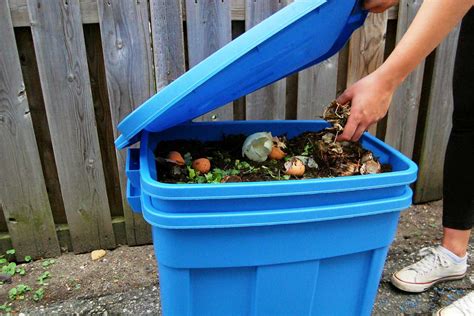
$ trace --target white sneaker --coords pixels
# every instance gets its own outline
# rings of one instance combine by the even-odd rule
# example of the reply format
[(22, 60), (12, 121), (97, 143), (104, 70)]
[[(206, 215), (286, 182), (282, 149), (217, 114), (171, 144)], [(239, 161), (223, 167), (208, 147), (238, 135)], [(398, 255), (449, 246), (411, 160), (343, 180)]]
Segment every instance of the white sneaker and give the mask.
[(466, 275), (467, 265), (466, 260), (462, 263), (456, 264), (439, 246), (435, 248), (423, 248), (420, 252), (420, 256), (425, 256), (421, 260), (393, 274), (391, 278), (392, 284), (398, 288), (404, 291), (416, 293), (422, 292), (428, 289), (435, 284), (442, 281), (460, 279)]
[(450, 305), (437, 311), (435, 315), (440, 316), (474, 316), (474, 291), (467, 295), (460, 299), (459, 299)]

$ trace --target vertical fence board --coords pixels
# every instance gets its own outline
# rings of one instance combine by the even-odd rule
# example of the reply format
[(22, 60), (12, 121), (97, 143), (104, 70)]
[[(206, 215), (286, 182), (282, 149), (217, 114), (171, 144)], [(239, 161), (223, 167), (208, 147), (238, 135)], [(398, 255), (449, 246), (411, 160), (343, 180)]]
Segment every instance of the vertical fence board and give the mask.
[(98, 24), (87, 24), (83, 26), (84, 30), (85, 40), (93, 101), (103, 164), (105, 166), (104, 170), (109, 204), (111, 212), (111, 216), (123, 216), (123, 209), (119, 176), (118, 166), (116, 158), (116, 152), (114, 144), (114, 135), (113, 124), (111, 120), (111, 116), (108, 96), (102, 45), (101, 44), (100, 28)]
[[(385, 44), (385, 34), (387, 26), (388, 14), (389, 13), (385, 12), (380, 14), (374, 14), (370, 13), (364, 25), (353, 34), (349, 44), (348, 74), (347, 81), (347, 87), (375, 70), (383, 63)], [(377, 126), (375, 124), (370, 127), (369, 132), (374, 135), (376, 134)]]
[[(243, 96), (233, 101), (233, 108), (234, 120), (245, 120), (246, 110), (246, 98), (247, 97)], [(232, 21), (232, 37), (233, 41), (235, 39), (244, 33), (245, 33), (245, 22), (243, 21)], [(245, 1), (243, 0), (238, 0), (241, 1)]]
[(184, 48), (183, 27), (181, 1), (151, 0), (150, 5), (151, 23), (153, 42), (156, 88), (157, 92), (185, 72), (185, 63)]
[[(138, 2), (125, 0), (116, 1), (98, 0), (100, 24), (104, 54), (108, 92), (115, 135), (117, 138), (118, 134), (116, 127), (121, 120), (150, 97), (154, 92), (153, 65), (153, 58), (151, 50), (151, 40), (149, 31), (148, 2), (143, 0)], [(150, 227), (141, 216), (132, 212), (126, 199), (126, 183), (127, 179), (125, 174), (126, 150), (117, 151), (117, 158), (120, 176), (120, 181), (128, 241), (130, 245), (145, 244), (151, 241)]]
[(415, 190), (415, 203), (423, 202), (440, 199), (442, 198), (444, 158), (451, 128), (451, 117), (453, 104), (452, 91), (452, 81), (456, 51), (459, 33), (459, 27), (457, 27), (440, 45), (436, 51), (431, 85), (430, 87), (426, 120), (421, 146), (419, 166), (419, 175)]
[(62, 194), (74, 249), (76, 253), (88, 251), (99, 248), (113, 248), (115, 244), (108, 201), (94, 113), (86, 54), (78, 0), (67, 0), (61, 2), (29, 0), (28, 7), (42, 88), (54, 152), (57, 165)]
[[(191, 68), (226, 44), (231, 41), (232, 36), (231, 27), (231, 17), (230, 0), (186, 0), (186, 13), (189, 65)], [(196, 120), (233, 120), (233, 105), (230, 103), (206, 114)]]
[[(247, 96), (246, 101), (246, 120), (271, 119), (285, 119), (286, 105), (286, 79), (282, 79)], [(265, 19), (285, 6), (289, 2), (286, 0), (246, 0), (246, 29), (248, 30), (258, 24)]]
[(8, 3), (1, 0), (0, 5), (0, 37), (2, 41), (0, 48), (0, 177), (0, 204), (6, 219), (13, 245), (17, 250), (17, 255), (20, 259), (27, 255), (38, 257), (56, 256), (60, 254), (59, 246), (47, 193), (27, 99), (21, 69)]
[[(407, 78), (395, 93), (387, 118), (387, 125), (385, 141), (392, 146), (411, 158), (413, 153), (416, 132), (416, 128), (424, 73), (424, 62), (422, 62)], [(399, 8), (399, 17), (397, 27), (396, 41), (398, 43), (412, 22), (422, 2), (421, 0), (401, 0)]]
[(67, 220), (61, 193), (60, 185), (57, 170), (46, 113), (35, 54), (33, 41), (30, 28), (23, 27), (21, 28), (16, 28), (15, 32), (22, 70), (23, 76), (28, 97), (28, 102), (40, 155), (41, 162), (47, 190), (55, 224), (66, 224)]
[(299, 73), (298, 92), (298, 98), (297, 119), (318, 119), (323, 113), (324, 108), (336, 97), (337, 84), (338, 64), (339, 55), (337, 54), (332, 57), (315, 66), (314, 66)]

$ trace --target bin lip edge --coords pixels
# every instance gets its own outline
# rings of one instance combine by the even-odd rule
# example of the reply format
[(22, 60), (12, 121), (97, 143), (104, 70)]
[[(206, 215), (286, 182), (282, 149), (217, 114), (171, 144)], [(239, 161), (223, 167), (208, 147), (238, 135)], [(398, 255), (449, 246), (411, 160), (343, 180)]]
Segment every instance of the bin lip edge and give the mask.
[[(149, 135), (154, 132), (145, 131), (142, 135), (140, 150), (140, 180), (142, 188), (142, 192), (146, 192), (148, 195), (165, 200), (201, 200), (243, 198), (268, 197), (294, 195), (306, 195), (320, 193), (340, 192), (357, 191), (369, 189), (386, 188), (410, 184), (416, 181), (417, 177), (418, 167), (415, 163), (400, 152), (369, 133), (364, 133), (363, 138), (370, 142), (382, 147), (392, 155), (403, 161), (408, 167), (407, 169), (379, 174), (359, 175), (345, 177), (327, 178), (321, 178), (298, 180), (284, 180), (235, 183), (203, 184), (173, 184), (160, 182), (152, 178), (148, 166), (146, 151), (149, 145)], [(237, 194), (239, 188), (248, 188), (250, 187), (254, 189), (273, 187), (282, 189), (297, 186), (306, 186), (326, 183), (336, 185), (341, 183), (341, 188), (333, 189), (304, 191), (276, 192), (271, 193)], [(321, 120), (276, 120), (274, 121), (238, 121), (238, 124), (271, 124), (306, 123), (325, 122)], [(182, 125), (219, 125), (236, 124), (236, 121), (222, 121), (220, 122), (200, 122), (186, 123)], [(386, 183), (382, 184), (378, 183), (373, 184), (367, 183), (361, 186), (358, 182), (375, 180), (397, 179), (397, 182)], [(203, 195), (198, 192), (204, 189), (216, 192), (212, 195)], [(186, 196), (175, 195), (174, 192), (179, 192), (185, 190), (189, 190)], [(224, 190), (234, 190), (231, 195), (222, 195)], [(355, 183), (355, 185), (347, 186), (348, 182)]]
[[(350, 214), (328, 216), (324, 216), (319, 218), (302, 218), (284, 219), (274, 218), (269, 221), (258, 221), (258, 218), (269, 216), (291, 216), (297, 214), (303, 214), (296, 209), (290, 211), (280, 210), (268, 210), (256, 211), (209, 213), (171, 213), (154, 210), (150, 212), (149, 208), (154, 206), (146, 205), (148, 202), (142, 200), (143, 217), (150, 225), (164, 229), (184, 230), (195, 229), (211, 229), (228, 228), (251, 227), (293, 224), (328, 221), (369, 216), (392, 212), (401, 211), (408, 208), (412, 205), (412, 201), (413, 191), (407, 186), (405, 192), (401, 195), (394, 197), (362, 202), (348, 203), (337, 205), (327, 205), (314, 207), (298, 208), (306, 213), (322, 212), (329, 209), (342, 210), (380, 206), (387, 205), (392, 205), (390, 207), (376, 211), (355, 212)], [(181, 225), (177, 225), (157, 224), (150, 216), (164, 218), (168, 221), (180, 222), (184, 219), (190, 220), (197, 219), (213, 221), (212, 220), (218, 217), (225, 219), (240, 217), (251, 217), (250, 221), (243, 223), (212, 224), (204, 225), (200, 224), (192, 225), (185, 223)], [(150, 197), (141, 196), (145, 199)]]

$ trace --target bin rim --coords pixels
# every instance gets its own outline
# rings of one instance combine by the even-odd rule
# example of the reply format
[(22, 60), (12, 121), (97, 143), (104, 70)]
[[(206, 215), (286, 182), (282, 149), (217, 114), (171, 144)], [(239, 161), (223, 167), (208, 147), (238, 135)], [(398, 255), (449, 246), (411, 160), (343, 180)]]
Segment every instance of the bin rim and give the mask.
[[(416, 164), (395, 149), (368, 133), (363, 134), (361, 141), (380, 148), (386, 151), (392, 156), (402, 161), (407, 167), (407, 169), (377, 174), (348, 176), (344, 177), (295, 180), (262, 181), (235, 183), (203, 184), (172, 184), (160, 182), (153, 178), (149, 165), (155, 159), (150, 138), (151, 132), (144, 132), (141, 139), (140, 156), (140, 180), (142, 193), (163, 200), (199, 200), (222, 199), (253, 198), (298, 195), (306, 195), (318, 193), (331, 193), (393, 187), (411, 184), (416, 180), (418, 168)], [(264, 130), (266, 124), (294, 124), (295, 121), (282, 120), (284, 121), (239, 121), (238, 125), (253, 124), (260, 124)], [(189, 124), (198, 125), (217, 125), (236, 124), (235, 120), (222, 122), (204, 122), (183, 124), (184, 126)], [(299, 124), (321, 122), (321, 120), (314, 121), (310, 120), (298, 120)]]
[(165, 212), (157, 210), (151, 203), (151, 198), (145, 194), (141, 196), (141, 200), (144, 218), (150, 225), (166, 229), (199, 229), (222, 228), (265, 226), (326, 221), (376, 215), (391, 212), (397, 212), (406, 209), (411, 206), (413, 193), (411, 189), (407, 186), (403, 194), (393, 197), (375, 200), (354, 202), (349, 203), (289, 209), (279, 209), (243, 211), (239, 212), (212, 212), (176, 213)]

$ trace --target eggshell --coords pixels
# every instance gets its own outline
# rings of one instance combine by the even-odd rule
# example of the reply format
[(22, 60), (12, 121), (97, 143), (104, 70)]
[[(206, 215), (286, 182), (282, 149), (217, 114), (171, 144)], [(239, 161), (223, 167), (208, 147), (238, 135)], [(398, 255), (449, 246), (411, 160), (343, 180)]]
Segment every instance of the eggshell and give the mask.
[(304, 163), (300, 160), (296, 158), (294, 158), (289, 161), (285, 163), (285, 169), (286, 167), (285, 174), (289, 175), (298, 176), (303, 176), (305, 172), (305, 167)]
[(170, 151), (168, 155), (168, 161), (173, 162), (180, 166), (185, 165), (185, 162), (182, 156), (179, 152), (175, 151)]
[(199, 172), (203, 174), (207, 173), (210, 171), (211, 165), (210, 161), (206, 158), (201, 158), (193, 161), (192, 166), (192, 168)]
[(272, 149), (272, 150), (269, 155), (269, 158), (275, 160), (279, 160), (283, 159), (286, 155), (286, 153), (282, 151), (279, 147), (274, 146)]

